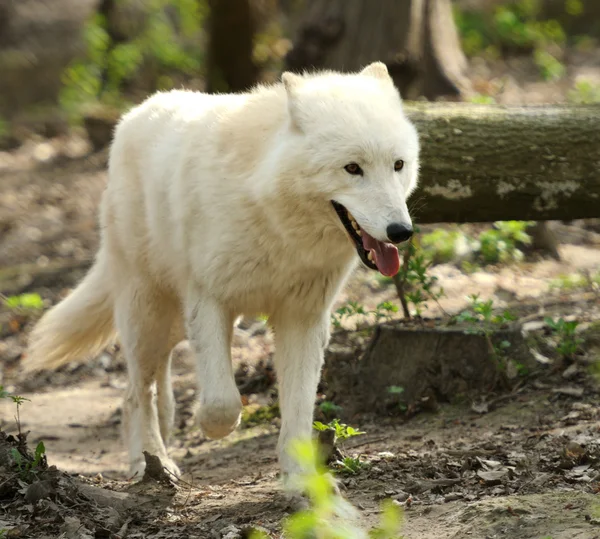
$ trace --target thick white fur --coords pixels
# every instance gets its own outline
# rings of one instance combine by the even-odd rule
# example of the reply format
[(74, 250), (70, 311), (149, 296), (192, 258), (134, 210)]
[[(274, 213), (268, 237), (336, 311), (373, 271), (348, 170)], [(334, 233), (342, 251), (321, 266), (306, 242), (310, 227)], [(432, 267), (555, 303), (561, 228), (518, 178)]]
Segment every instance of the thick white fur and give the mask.
[[(280, 463), (285, 476), (298, 471), (286, 451), (292, 438), (310, 438), (314, 397), (329, 336), (330, 308), (339, 289), (359, 258), (330, 202), (333, 198), (350, 210), (362, 228), (383, 242), (390, 222), (411, 223), (405, 201), (417, 183), (419, 143), (417, 133), (402, 111), (401, 100), (383, 64), (374, 63), (354, 75), (329, 72), (300, 75), (285, 73), (280, 83), (237, 95), (209, 95), (188, 91), (157, 93), (123, 116), (115, 132), (109, 163), (109, 181), (101, 203), (101, 244), (94, 267), (72, 294), (44, 315), (32, 333), (25, 369), (54, 368), (66, 362), (95, 354), (111, 339), (116, 326), (128, 364), (129, 382), (124, 409), (124, 427), (132, 472), (144, 471), (143, 449), (157, 455), (175, 473), (179, 473), (164, 446), (172, 424), (174, 407), (170, 378), (170, 349), (187, 334), (196, 358), (199, 388), (199, 423), (208, 437), (223, 438), (238, 426), (241, 407), (240, 396), (233, 377), (230, 350), (233, 320), (240, 314), (267, 313), (275, 330), (282, 424), (279, 445)], [(364, 176), (351, 176), (343, 167), (354, 161), (364, 169)], [(406, 164), (401, 172), (394, 172), (394, 162), (401, 158)]]

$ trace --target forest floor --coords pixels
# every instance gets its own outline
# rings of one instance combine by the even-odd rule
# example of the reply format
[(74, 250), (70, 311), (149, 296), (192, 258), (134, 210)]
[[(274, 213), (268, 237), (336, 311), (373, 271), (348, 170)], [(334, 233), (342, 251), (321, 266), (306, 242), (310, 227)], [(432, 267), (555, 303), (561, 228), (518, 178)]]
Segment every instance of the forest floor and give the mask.
[[(468, 306), (467, 295), (477, 293), (501, 309), (528, 305), (527, 332), (544, 345), (534, 367), (519, 374), (509, 393), (489, 392), (485, 408), (470, 399), (458, 403), (440, 401), (433, 409), (411, 414), (356, 414), (344, 420), (366, 433), (347, 441), (342, 450), (363, 464), (355, 474), (340, 474), (344, 494), (360, 511), (366, 528), (378, 522), (382, 499), (393, 498), (404, 510), (403, 533), (406, 539), (473, 538), (553, 539), (600, 538), (600, 413), (595, 365), (600, 358), (600, 297), (597, 285), (565, 286), (569, 275), (598, 275), (600, 271), (600, 230), (596, 222), (552, 223), (560, 242), (561, 261), (533, 253), (520, 263), (463, 269), (456, 263), (437, 264), (431, 270), (446, 293), (438, 305), (430, 302), (426, 317), (458, 313)], [(192, 413), (195, 385), (192, 361), (184, 349), (175, 358), (173, 369), (178, 411), (170, 453), (185, 474), (179, 486), (149, 482), (137, 483), (127, 476), (127, 459), (120, 439), (121, 401), (126, 383), (125, 363), (116, 345), (94, 360), (25, 378), (20, 374), (20, 359), (34, 318), (4, 307), (0, 312), (0, 383), (7, 392), (28, 398), (19, 408), (20, 425), (31, 451), (43, 440), (49, 465), (57, 467), (28, 478), (3, 466), (3, 456), (16, 442), (15, 403), (0, 398), (0, 529), (9, 537), (244, 538), (249, 526), (261, 526), (275, 538), (281, 533), (281, 521), (292, 510), (280, 491), (275, 448), (280, 421), (272, 405), (277, 391), (270, 364), (274, 346), (272, 332), (259, 321), (240, 324), (234, 334), (233, 357), (246, 408), (245, 421), (235, 433), (220, 441), (208, 441), (193, 424)], [(84, 274), (98, 245), (97, 206), (105, 181), (106, 152), (90, 153), (86, 141), (76, 136), (52, 140), (32, 140), (16, 151), (0, 153), (0, 291), (6, 296), (35, 291), (49, 306), (61, 299)], [(361, 267), (337, 301), (337, 308), (355, 300), (370, 310), (383, 301), (396, 301), (395, 288)], [(566, 362), (555, 351), (556, 340), (542, 320), (546, 315), (578, 321), (579, 351)], [(526, 89), (528, 81), (519, 84), (518, 102), (561, 101), (566, 90), (550, 85)], [(262, 421), (247, 420), (255, 410), (267, 410)], [(464, 226), (459, 229), (474, 234), (488, 225)], [(339, 332), (331, 344), (339, 347), (345, 337)], [(538, 91), (558, 98), (537, 99)], [(316, 407), (317, 418), (325, 421), (321, 407)]]

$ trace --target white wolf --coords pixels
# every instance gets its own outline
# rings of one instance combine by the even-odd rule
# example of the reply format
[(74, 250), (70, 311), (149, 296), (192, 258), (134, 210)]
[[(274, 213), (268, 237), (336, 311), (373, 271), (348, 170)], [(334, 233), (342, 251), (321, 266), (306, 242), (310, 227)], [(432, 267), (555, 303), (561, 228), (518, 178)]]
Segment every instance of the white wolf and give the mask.
[(158, 456), (172, 473), (180, 473), (165, 447), (175, 411), (170, 378), (170, 350), (187, 335), (197, 363), (200, 425), (207, 438), (223, 438), (238, 426), (242, 400), (233, 377), (230, 346), (234, 320), (240, 315), (267, 314), (276, 336), (275, 364), (278, 375), (282, 420), (278, 446), (279, 461), (284, 480), (301, 471), (287, 451), (292, 440), (311, 437), (314, 400), (330, 326), (330, 308), (341, 285), (359, 260), (386, 275), (397, 273), (400, 264), (396, 244), (411, 237), (412, 227), (406, 200), (417, 184), (419, 141), (415, 128), (404, 115), (400, 97), (383, 63), (375, 62), (356, 73), (323, 72), (282, 75), (282, 82), (241, 94), (212, 95), (180, 90), (156, 94), (124, 115), (116, 129), (109, 159), (109, 181), (100, 206), (101, 242), (94, 265), (72, 294), (45, 314), (33, 330), (24, 369), (51, 368), (96, 354), (118, 333), (128, 367), (129, 383), (124, 403), (124, 430), (132, 473), (144, 471), (143, 450)]

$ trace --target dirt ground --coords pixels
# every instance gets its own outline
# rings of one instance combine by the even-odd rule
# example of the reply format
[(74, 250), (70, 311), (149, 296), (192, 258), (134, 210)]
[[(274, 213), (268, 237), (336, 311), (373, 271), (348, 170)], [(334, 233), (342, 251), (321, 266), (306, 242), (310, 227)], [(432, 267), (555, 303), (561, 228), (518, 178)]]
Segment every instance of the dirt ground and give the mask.
[[(553, 539), (600, 538), (600, 425), (599, 390), (592, 368), (600, 358), (600, 299), (597, 288), (557, 290), (550, 285), (562, 276), (600, 271), (600, 232), (596, 223), (552, 224), (560, 240), (561, 261), (535, 254), (519, 264), (485, 268), (468, 273), (451, 263), (432, 268), (445, 292), (439, 307), (431, 303), (427, 316), (458, 312), (466, 306), (466, 295), (479, 292), (483, 299), (493, 298), (495, 305), (518, 310), (527, 304), (527, 335), (543, 344), (534, 369), (515, 380), (508, 393), (492, 392), (457, 403), (439, 402), (434, 410), (380, 417), (366, 412), (346, 419), (367, 434), (348, 440), (342, 450), (365, 464), (355, 475), (340, 475), (345, 495), (360, 510), (367, 528), (378, 521), (381, 501), (392, 497), (404, 510), (406, 539), (473, 538)], [(23, 379), (18, 369), (31, 321), (3, 308), (0, 312), (0, 383), (8, 392), (29, 398), (20, 408), (20, 421), (30, 449), (43, 439), (50, 469), (38, 483), (50, 484), (48, 494), (36, 494), (2, 465), (2, 448), (16, 445), (15, 439), (0, 436), (0, 530), (5, 529), (8, 537), (245, 538), (248, 526), (259, 526), (279, 538), (282, 519), (293, 510), (280, 492), (275, 449), (279, 424), (277, 416), (254, 426), (245, 425), (223, 441), (207, 441), (193, 424), (192, 411), (195, 388), (192, 360), (183, 348), (174, 363), (174, 384), (178, 406), (176, 428), (169, 451), (185, 474), (179, 486), (151, 482), (137, 483), (127, 476), (125, 451), (119, 439), (121, 400), (126, 381), (124, 362), (116, 345), (90, 363), (69, 365), (56, 372)], [(84, 138), (76, 136), (51, 140), (32, 140), (14, 152), (0, 153), (0, 290), (5, 296), (37, 291), (50, 306), (64, 296), (89, 266), (98, 241), (96, 219), (98, 202), (105, 183), (106, 152), (91, 153)], [(233, 353), (237, 376), (248, 410), (274, 402), (276, 387), (269, 362), (275, 345), (270, 331), (260, 321), (244, 322), (235, 331)], [(577, 319), (585, 340), (573, 362), (562, 363), (551, 349), (549, 333), (542, 321), (547, 314)], [(353, 299), (371, 308), (384, 300), (395, 300), (394, 289), (366, 270), (359, 269), (338, 301), (338, 307)], [(539, 91), (550, 101), (564, 100), (565, 88), (519, 81), (516, 67), (509, 83), (514, 86), (507, 100), (540, 101)], [(16, 436), (15, 405), (6, 399), (0, 400), (0, 431)], [(597, 75), (596, 55), (592, 64), (574, 62), (573, 77), (583, 69)]]

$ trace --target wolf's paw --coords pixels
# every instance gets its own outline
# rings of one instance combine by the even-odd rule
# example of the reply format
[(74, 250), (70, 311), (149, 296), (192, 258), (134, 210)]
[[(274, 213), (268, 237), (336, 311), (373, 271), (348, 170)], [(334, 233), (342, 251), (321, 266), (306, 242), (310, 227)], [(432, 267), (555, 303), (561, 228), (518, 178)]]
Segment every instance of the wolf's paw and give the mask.
[(211, 439), (218, 439), (223, 438), (228, 435), (236, 429), (240, 423), (242, 407), (240, 396), (236, 389), (235, 393), (228, 397), (221, 397), (217, 399), (203, 399), (197, 410), (196, 421), (201, 428), (205, 436)]
[(161, 459), (162, 464), (165, 469), (168, 476), (172, 481), (177, 481), (181, 476), (181, 472), (179, 468), (172, 459), (168, 458)]
[[(165, 469), (161, 471), (172, 481), (177, 481), (181, 475), (181, 472), (179, 468), (172, 459), (166, 456), (159, 457), (160, 463), (160, 467)], [(138, 481), (143, 479), (146, 473), (147, 466), (145, 457), (141, 456), (130, 463), (129, 475), (131, 479)], [(160, 475), (160, 469), (151, 471), (153, 475)], [(158, 462), (156, 467), (158, 469)]]
[(144, 457), (142, 456), (130, 462), (129, 467), (129, 479), (134, 479), (132, 480), (138, 481), (142, 479), (144, 475), (146, 465)]

